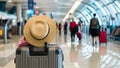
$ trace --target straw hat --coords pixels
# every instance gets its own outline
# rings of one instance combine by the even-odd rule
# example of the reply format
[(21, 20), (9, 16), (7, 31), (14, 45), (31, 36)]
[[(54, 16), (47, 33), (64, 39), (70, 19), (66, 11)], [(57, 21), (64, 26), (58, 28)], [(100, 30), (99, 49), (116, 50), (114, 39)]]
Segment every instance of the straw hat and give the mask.
[(34, 16), (28, 20), (24, 27), (24, 35), (26, 40), (32, 45), (37, 47), (41, 47), (45, 45), (45, 42), (50, 43), (54, 38), (56, 34), (56, 27), (55, 23), (52, 19), (47, 16), (43, 15), (38, 15), (40, 16)]

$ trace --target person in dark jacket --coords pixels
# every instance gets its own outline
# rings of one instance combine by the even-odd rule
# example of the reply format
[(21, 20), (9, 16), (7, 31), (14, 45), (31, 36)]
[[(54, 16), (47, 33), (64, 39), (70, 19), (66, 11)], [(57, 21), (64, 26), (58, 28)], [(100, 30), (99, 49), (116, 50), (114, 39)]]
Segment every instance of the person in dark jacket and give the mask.
[(82, 21), (79, 17), (78, 25), (80, 30), (82, 30)]
[(99, 23), (98, 18), (96, 18), (96, 14), (94, 12), (93, 17), (90, 21), (89, 33), (92, 37), (92, 42), (93, 46), (95, 41), (95, 44), (97, 44), (96, 38), (97, 39), (99, 39), (100, 26)]
[(67, 32), (68, 24), (66, 21), (64, 24), (64, 33), (66, 36)]

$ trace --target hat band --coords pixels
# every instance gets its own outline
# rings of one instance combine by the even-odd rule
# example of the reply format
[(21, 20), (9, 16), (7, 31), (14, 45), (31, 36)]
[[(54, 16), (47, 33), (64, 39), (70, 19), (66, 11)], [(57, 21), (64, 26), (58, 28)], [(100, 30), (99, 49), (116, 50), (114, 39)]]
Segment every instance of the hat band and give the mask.
[(30, 30), (30, 34), (34, 39), (38, 40), (42, 40), (45, 39), (48, 35), (50, 31), (50, 28), (48, 23), (48, 32), (46, 36), (40, 39), (37, 38), (32, 35), (31, 31)]

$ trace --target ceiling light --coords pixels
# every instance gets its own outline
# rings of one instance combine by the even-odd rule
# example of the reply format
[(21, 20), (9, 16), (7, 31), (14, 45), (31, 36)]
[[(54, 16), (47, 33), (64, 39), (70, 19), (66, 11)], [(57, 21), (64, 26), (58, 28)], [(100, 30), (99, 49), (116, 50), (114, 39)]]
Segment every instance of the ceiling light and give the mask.
[(73, 1), (75, 0), (70, 0)]
[(39, 8), (36, 4), (35, 7), (35, 9), (38, 9)]
[(78, 7), (82, 1), (83, 0), (76, 0), (72, 7), (66, 15), (63, 20), (63, 22), (67, 21), (65, 20), (69, 18), (69, 13), (72, 13), (73, 15), (74, 12)]
[(12, 0), (8, 0), (8, 2), (12, 2)]
[(57, 3), (58, 1), (59, 0), (55, 0), (53, 1)]

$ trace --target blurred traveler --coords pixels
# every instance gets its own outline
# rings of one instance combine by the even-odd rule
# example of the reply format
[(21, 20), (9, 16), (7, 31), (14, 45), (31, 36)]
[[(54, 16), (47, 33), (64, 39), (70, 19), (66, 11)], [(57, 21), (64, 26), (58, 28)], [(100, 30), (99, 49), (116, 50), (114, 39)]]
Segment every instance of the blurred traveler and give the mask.
[(24, 20), (24, 26), (26, 24), (27, 20)]
[(58, 26), (59, 31), (59, 35), (60, 33), (61, 35), (62, 25), (60, 22)]
[(89, 33), (92, 37), (92, 43), (94, 46), (94, 43), (97, 44), (97, 40), (96, 39), (100, 40), (99, 39), (100, 26), (99, 23), (98, 18), (96, 18), (96, 14), (94, 12), (93, 17), (90, 21)]
[(80, 43), (82, 36), (81, 32), (82, 30), (82, 21), (79, 17), (78, 26), (78, 31), (77, 36), (79, 40)]
[(7, 23), (7, 28), (8, 34), (7, 32), (8, 39), (11, 39), (12, 37), (11, 30), (12, 32), (12, 20), (8, 20), (10, 21)]
[(82, 21), (79, 17), (78, 26), (80, 33), (82, 29)]
[(35, 17), (36, 15), (40, 15), (40, 10), (39, 9), (35, 9), (34, 12)]
[(73, 18), (72, 21), (70, 23), (70, 28), (69, 26), (71, 35), (71, 41), (74, 41), (76, 32), (78, 31), (78, 27), (75, 21), (74, 20)]
[(66, 35), (67, 34), (67, 30), (68, 24), (66, 21), (64, 24), (64, 34)]

